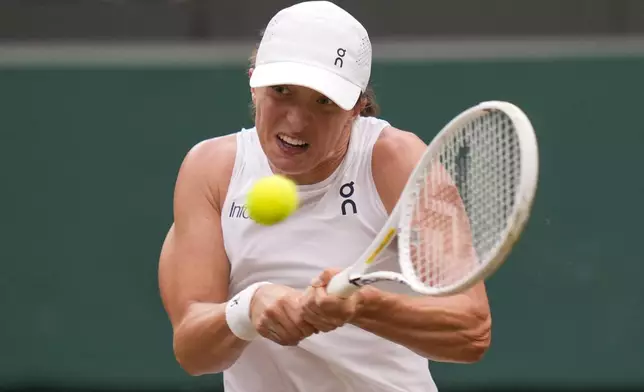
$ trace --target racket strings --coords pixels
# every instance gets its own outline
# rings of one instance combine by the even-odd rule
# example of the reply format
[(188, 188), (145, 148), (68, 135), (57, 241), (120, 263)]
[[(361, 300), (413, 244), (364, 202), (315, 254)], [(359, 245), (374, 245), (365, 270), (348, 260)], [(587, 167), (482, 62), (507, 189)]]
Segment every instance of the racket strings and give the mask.
[(500, 240), (514, 206), (514, 199), (520, 177), (520, 151), (514, 127), (509, 117), (500, 111), (487, 112), (468, 123), (457, 132), (449, 133), (441, 142), (440, 152), (431, 164), (426, 166), (416, 194), (416, 203), (412, 215), (410, 231), (410, 260), (418, 282), (428, 287), (439, 288), (455, 284), (478, 270)]

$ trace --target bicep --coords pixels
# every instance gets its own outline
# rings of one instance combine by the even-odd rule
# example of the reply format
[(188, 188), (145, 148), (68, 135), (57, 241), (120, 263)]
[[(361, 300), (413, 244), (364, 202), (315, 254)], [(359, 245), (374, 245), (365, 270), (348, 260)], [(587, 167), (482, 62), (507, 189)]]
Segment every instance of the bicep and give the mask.
[(379, 139), (374, 146), (372, 156), (372, 172), (373, 178), (378, 195), (388, 213), (391, 213), (397, 203), (411, 173), (425, 150), (426, 146), (422, 140), (415, 135), (411, 133), (393, 129), (387, 127), (382, 133)]
[(188, 165), (180, 170), (175, 190), (174, 203), (174, 222), (167, 235), (161, 250), (158, 274), (160, 293), (164, 306), (173, 325), (180, 323), (191, 304), (200, 302), (221, 303), (226, 301), (228, 294), (229, 272), (229, 264), (224, 246), (219, 211), (203, 176), (199, 176), (198, 169)]

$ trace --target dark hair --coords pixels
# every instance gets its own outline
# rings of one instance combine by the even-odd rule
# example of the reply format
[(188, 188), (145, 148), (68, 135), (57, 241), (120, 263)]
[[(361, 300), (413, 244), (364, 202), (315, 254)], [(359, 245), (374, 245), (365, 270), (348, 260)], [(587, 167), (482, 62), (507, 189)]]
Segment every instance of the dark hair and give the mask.
[[(359, 100), (365, 104), (363, 108), (360, 113), (360, 116), (367, 117), (374, 117), (380, 115), (380, 107), (376, 100), (376, 96), (374, 91), (371, 85), (368, 85), (364, 92), (360, 96)], [(255, 68), (255, 63), (257, 51), (256, 47), (249, 58), (249, 64), (250, 68)], [(251, 101), (251, 114), (254, 119), (254, 107)]]

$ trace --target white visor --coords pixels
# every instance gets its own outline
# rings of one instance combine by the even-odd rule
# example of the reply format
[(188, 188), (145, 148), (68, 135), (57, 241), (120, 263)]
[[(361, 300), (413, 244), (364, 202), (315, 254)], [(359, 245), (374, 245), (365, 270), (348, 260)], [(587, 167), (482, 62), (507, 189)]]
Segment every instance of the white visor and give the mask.
[(357, 102), (361, 93), (361, 87), (351, 82), (339, 75), (323, 68), (302, 63), (290, 62), (275, 62), (258, 65), (253, 71), (250, 81), (250, 87), (262, 87), (280, 85), (296, 85), (306, 87), (317, 91), (329, 98), (340, 107), (345, 110), (351, 110)]

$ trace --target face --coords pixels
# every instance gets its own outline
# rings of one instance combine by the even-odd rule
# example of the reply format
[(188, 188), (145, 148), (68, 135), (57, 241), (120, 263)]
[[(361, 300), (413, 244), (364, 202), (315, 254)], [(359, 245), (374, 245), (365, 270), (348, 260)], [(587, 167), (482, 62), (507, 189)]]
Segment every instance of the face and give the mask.
[(332, 173), (343, 158), (348, 144), (351, 126), (355, 117), (361, 111), (358, 106), (350, 111), (345, 111), (319, 92), (302, 86), (284, 85), (258, 88), (253, 89), (253, 101), (256, 108), (255, 123), (261, 144), (274, 171), (280, 174), (286, 175), (301, 183), (312, 183), (322, 180)]

